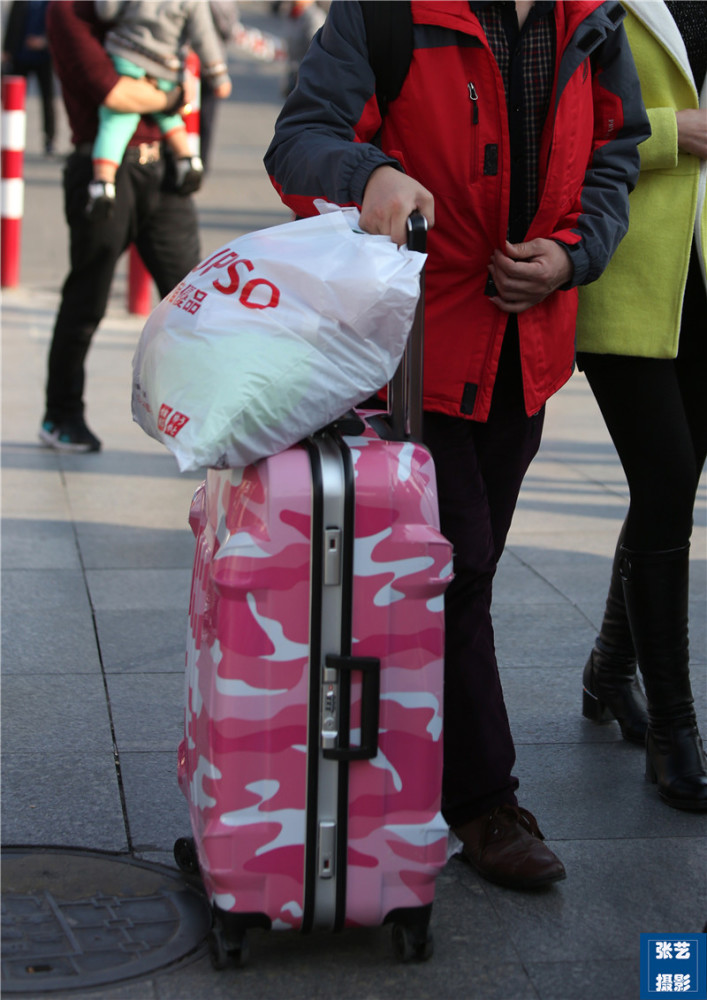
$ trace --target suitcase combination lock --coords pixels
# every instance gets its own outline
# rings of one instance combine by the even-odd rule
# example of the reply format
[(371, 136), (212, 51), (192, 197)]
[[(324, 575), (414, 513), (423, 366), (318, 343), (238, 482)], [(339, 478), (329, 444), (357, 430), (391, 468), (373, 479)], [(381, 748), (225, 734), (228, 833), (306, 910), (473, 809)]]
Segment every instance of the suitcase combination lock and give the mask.
[[(379, 658), (348, 656), (329, 654), (325, 658), (322, 682), (322, 740), (323, 756), (328, 759), (347, 761), (373, 759), (378, 751), (379, 702), (380, 698), (380, 662)], [(361, 673), (361, 728), (360, 746), (350, 745), (351, 678), (354, 671)]]
[(338, 734), (338, 675), (336, 671), (326, 667), (324, 671), (322, 706), (322, 748), (331, 750), (337, 746)]

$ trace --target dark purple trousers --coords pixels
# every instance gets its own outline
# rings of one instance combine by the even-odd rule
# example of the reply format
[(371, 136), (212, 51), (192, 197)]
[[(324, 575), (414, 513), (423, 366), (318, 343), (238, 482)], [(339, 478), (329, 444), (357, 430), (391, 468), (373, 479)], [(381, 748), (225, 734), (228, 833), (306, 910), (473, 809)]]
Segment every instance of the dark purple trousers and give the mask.
[(489, 420), (486, 424), (426, 411), (423, 436), (435, 462), (439, 496), (441, 531), (453, 544), (455, 576), (445, 595), (445, 667), (443, 814), (452, 827), (461, 825), (500, 804), (516, 804), (517, 779), (512, 774), (515, 752), (498, 671), (490, 610), (494, 575), (505, 544), (524, 475), (539, 447), (545, 410), (529, 418), (524, 409), (515, 317), (511, 317), (506, 334)]

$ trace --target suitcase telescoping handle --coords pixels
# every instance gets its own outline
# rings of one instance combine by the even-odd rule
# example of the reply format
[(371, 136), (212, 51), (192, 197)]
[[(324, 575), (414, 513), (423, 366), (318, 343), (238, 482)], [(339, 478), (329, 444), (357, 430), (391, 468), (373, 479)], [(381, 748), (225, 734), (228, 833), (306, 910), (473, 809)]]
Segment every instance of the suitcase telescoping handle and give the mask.
[[(424, 340), (424, 269), (420, 275), (420, 293), (412, 326), (401, 361), (388, 387), (390, 421), (393, 438), (400, 440), (421, 440), (422, 434), (423, 366)], [(425, 253), (428, 227), (426, 218), (417, 209), (407, 219), (407, 249)]]

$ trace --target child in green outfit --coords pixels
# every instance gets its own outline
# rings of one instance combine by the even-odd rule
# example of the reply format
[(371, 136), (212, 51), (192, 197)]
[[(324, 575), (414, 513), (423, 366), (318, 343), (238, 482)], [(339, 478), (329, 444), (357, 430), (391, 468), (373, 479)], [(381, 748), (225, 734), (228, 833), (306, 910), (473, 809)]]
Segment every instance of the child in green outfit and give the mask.
[[(152, 0), (95, 0), (95, 8), (100, 19), (112, 23), (105, 37), (105, 46), (119, 74), (133, 78), (152, 77), (160, 89), (169, 91), (178, 84), (183, 74), (184, 63), (182, 53), (188, 44), (200, 58), (202, 76), (208, 78), (217, 98), (227, 98), (232, 90), (222, 43), (216, 31), (208, 4), (197, 0), (178, 0), (156, 3)], [(112, 212), (115, 200), (115, 177), (126, 149), (139, 121), (139, 114), (115, 112), (103, 105), (99, 108), (99, 127), (93, 149), (93, 179), (89, 185), (88, 214), (107, 218)], [(199, 188), (203, 174), (201, 158), (193, 153), (182, 117), (177, 113), (153, 115), (175, 158), (176, 188), (183, 195), (191, 194)]]

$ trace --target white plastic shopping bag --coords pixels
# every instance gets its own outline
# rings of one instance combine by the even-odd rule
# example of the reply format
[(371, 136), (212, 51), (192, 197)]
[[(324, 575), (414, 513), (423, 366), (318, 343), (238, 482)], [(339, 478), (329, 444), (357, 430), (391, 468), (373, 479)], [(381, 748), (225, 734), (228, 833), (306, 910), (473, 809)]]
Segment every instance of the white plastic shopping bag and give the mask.
[(206, 466), (238, 467), (283, 450), (337, 418), (390, 381), (402, 355), (419, 294), (419, 278), (426, 256), (397, 246), (386, 236), (374, 236), (357, 231), (358, 213), (352, 209), (339, 210), (263, 230), (235, 239), (205, 259), (160, 303), (147, 320), (133, 360), (132, 418), (149, 434), (175, 454), (181, 472)]

